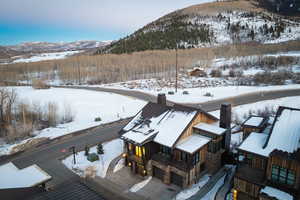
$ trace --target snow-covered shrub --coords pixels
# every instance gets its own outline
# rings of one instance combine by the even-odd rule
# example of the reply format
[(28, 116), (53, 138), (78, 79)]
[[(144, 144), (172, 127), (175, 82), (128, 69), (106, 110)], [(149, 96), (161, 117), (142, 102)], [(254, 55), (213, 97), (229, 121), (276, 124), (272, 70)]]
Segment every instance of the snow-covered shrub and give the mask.
[(94, 121), (97, 122), (98, 122), (102, 121), (101, 117), (96, 117)]
[(213, 94), (209, 92), (208, 92), (204, 94), (204, 96), (209, 97), (213, 97)]

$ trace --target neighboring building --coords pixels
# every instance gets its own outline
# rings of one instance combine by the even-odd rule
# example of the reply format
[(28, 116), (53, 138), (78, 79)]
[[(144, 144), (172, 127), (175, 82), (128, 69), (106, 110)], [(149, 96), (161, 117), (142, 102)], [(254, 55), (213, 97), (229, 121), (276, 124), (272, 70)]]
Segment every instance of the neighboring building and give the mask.
[(239, 147), (238, 150), (239, 154), (238, 158), (239, 161), (234, 180), (234, 196), (241, 200), (250, 200), (254, 199), (265, 200), (285, 200), (300, 199), (300, 116), (300, 109), (297, 109), (285, 107), (279, 107), (276, 116), (270, 129), (267, 129), (261, 133), (251, 133)]
[(0, 166), (0, 195), (1, 199), (13, 200), (26, 199), (39, 193), (45, 191), (46, 184), (53, 178), (49, 175), (39, 167), (35, 165), (30, 166), (23, 169), (19, 169), (12, 163), (10, 162)]
[(199, 77), (203, 77), (207, 76), (206, 72), (205, 72), (204, 68), (201, 68), (197, 67), (188, 72), (190, 76)]
[(269, 119), (268, 117), (263, 117), (251, 115), (245, 122), (241, 125), (243, 133), (243, 140), (247, 138), (250, 134), (250, 133), (254, 132), (258, 133), (262, 133), (268, 125)]
[(174, 184), (184, 188), (196, 182), (200, 177), (206, 173), (214, 173), (221, 167), (221, 163), (222, 156), (225, 150), (226, 139), (230, 141), (230, 131), (227, 131), (226, 127), (230, 127), (231, 113), (231, 105), (223, 104), (221, 124), (222, 128), (219, 127), (219, 120), (215, 117), (200, 109), (178, 105), (170, 106), (166, 105), (165, 95), (159, 95), (158, 103), (148, 103), (121, 131), (121, 139), (123, 139), (125, 144), (124, 155), (126, 158), (126, 166), (130, 167), (131, 171), (142, 176), (150, 175), (160, 179), (167, 184)]

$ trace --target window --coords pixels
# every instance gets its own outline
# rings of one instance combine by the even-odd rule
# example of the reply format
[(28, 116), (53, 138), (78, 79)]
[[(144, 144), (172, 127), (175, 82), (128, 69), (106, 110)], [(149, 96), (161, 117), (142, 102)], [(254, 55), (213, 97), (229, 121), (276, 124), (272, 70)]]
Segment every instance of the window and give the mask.
[(181, 160), (185, 162), (187, 162), (187, 157), (188, 157), (187, 153), (183, 152), (181, 152)]
[(273, 182), (277, 182), (283, 184), (294, 185), (295, 183), (295, 175), (294, 171), (281, 167), (277, 165), (272, 165), (271, 178), (271, 179)]
[(247, 165), (252, 166), (253, 155), (251, 154), (246, 154), (244, 160), (244, 161)]
[(212, 153), (215, 153), (219, 151), (222, 147), (222, 140), (216, 142), (214, 141), (210, 142), (208, 145), (208, 151)]
[(167, 155), (171, 155), (171, 148), (164, 146), (161, 145), (160, 148), (160, 152), (163, 154)]
[(201, 153), (197, 152), (193, 155), (192, 164), (195, 165), (200, 161), (200, 154)]
[(142, 157), (142, 147), (136, 146), (135, 149), (135, 155), (139, 157)]

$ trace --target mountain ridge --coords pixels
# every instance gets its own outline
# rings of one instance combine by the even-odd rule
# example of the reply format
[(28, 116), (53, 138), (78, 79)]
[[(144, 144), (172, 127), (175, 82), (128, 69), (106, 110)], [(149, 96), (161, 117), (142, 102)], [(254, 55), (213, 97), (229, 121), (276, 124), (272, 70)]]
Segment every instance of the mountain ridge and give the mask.
[(275, 14), (262, 7), (255, 1), (237, 0), (239, 1), (225, 1), (200, 4), (181, 9), (168, 14), (150, 23), (128, 36), (112, 43), (105, 48), (97, 51), (98, 54), (105, 53), (129, 53), (148, 50), (162, 50), (179, 48), (183, 49), (188, 48), (194, 48), (214, 46), (238, 43), (256, 42), (261, 43), (277, 43), (300, 39), (300, 20), (296, 18), (287, 17), (279, 14)]

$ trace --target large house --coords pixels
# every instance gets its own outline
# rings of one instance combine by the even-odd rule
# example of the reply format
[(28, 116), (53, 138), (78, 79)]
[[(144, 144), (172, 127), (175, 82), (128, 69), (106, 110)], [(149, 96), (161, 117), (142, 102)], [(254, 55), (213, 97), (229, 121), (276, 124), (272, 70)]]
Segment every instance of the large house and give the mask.
[(222, 156), (225, 151), (225, 147), (228, 147), (230, 142), (230, 129), (226, 129), (230, 127), (231, 113), (231, 105), (227, 104), (223, 105), (221, 111), (221, 120), (200, 109), (179, 105), (170, 106), (166, 105), (166, 96), (162, 93), (158, 98), (158, 103), (148, 103), (120, 132), (122, 141), (124, 140), (124, 155), (126, 162), (126, 166), (130, 168), (132, 173), (143, 176), (150, 175), (162, 180), (165, 184), (174, 184), (184, 188), (196, 182), (204, 173), (214, 173), (222, 166)]
[[(245, 123), (244, 132), (248, 136), (238, 148), (239, 156), (238, 155), (239, 161), (236, 173), (234, 179), (234, 193), (235, 199), (246, 200), (285, 200), (300, 199), (300, 109), (297, 109), (285, 107), (279, 107), (275, 118), (270, 126), (265, 126), (266, 122), (264, 118), (253, 118), (252, 120), (248, 119), (251, 123)], [(248, 134), (250, 128), (259, 131)]]

